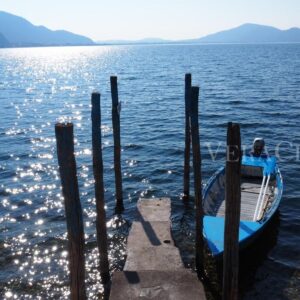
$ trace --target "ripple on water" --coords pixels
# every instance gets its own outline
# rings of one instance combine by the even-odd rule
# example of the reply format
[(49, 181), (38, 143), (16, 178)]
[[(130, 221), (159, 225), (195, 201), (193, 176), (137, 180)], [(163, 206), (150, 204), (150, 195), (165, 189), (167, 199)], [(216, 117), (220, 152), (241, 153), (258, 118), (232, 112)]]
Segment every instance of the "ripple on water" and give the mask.
[[(184, 74), (191, 71), (193, 75), (193, 83), (201, 85), (200, 102), (200, 129), (203, 177), (205, 181), (219, 167), (224, 164), (227, 121), (241, 122), (243, 144), (249, 148), (254, 136), (264, 136), (271, 150), (282, 140), (293, 143), (295, 148), (282, 147), (282, 156), (296, 157), (300, 125), (297, 120), (299, 109), (300, 45), (173, 45), (165, 46), (150, 46), (82, 47), (70, 47), (22, 49), (0, 49), (1, 80), (0, 85), (0, 111), (5, 112), (0, 119), (0, 214), (0, 299), (69, 299), (66, 224), (55, 150), (54, 124), (58, 121), (74, 121), (75, 147), (78, 175), (86, 238), (86, 250), (87, 288), (89, 299), (97, 299), (97, 295), (103, 291), (98, 270), (98, 252), (95, 233), (95, 206), (92, 167), (90, 101), (90, 93), (95, 90), (101, 91), (102, 133), (105, 190), (110, 266), (112, 271), (121, 269), (125, 259), (125, 243), (138, 197), (172, 196), (172, 230), (186, 265), (193, 267), (194, 239), (194, 222), (193, 205), (183, 206), (181, 201), (184, 139)], [(245, 299), (297, 299), (299, 292), (299, 212), (298, 208), (299, 192), (296, 187), (300, 185), (298, 173), (299, 162), (292, 158), (281, 162), (285, 185), (285, 198), (281, 208), (281, 220), (276, 243), (270, 243), (271, 247), (255, 266), (251, 285), (245, 295)], [(111, 101), (109, 78), (111, 74), (119, 75), (119, 97), (122, 102), (121, 123), (122, 165), (125, 212), (123, 217), (114, 215), (114, 183)]]

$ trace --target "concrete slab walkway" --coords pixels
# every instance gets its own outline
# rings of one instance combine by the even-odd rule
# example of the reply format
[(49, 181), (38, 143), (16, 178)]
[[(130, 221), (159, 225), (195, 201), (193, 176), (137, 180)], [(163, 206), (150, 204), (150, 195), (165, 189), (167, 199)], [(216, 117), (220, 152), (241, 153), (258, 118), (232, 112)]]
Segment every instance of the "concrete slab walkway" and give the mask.
[(171, 223), (170, 219), (171, 211), (171, 202), (169, 198), (158, 198), (154, 199), (139, 199), (135, 219), (132, 225), (127, 242), (127, 257), (125, 266), (123, 272), (115, 272), (112, 279), (112, 284), (110, 296), (111, 300), (155, 299), (166, 300), (206, 299), (205, 293), (202, 283), (198, 280), (197, 275), (190, 270), (185, 269), (180, 254), (179, 250), (175, 245), (171, 233)]

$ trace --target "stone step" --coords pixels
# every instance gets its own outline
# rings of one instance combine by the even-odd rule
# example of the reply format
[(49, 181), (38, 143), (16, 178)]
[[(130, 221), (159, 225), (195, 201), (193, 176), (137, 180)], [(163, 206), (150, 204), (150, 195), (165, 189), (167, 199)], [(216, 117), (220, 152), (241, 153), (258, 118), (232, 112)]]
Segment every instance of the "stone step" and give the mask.
[(154, 300), (189, 300), (206, 299), (204, 288), (198, 279), (196, 274), (186, 269), (183, 269), (175, 271), (133, 271), (115, 272), (113, 276), (112, 287), (110, 297), (111, 300), (125, 300), (141, 299), (145, 300), (149, 299)]

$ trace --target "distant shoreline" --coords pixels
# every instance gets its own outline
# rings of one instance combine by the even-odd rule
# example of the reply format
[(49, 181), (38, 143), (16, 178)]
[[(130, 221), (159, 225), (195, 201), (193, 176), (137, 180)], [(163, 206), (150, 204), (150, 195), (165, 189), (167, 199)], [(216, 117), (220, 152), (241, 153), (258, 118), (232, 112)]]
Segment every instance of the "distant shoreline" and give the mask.
[[(88, 37), (64, 30), (52, 30), (44, 26), (37, 26), (22, 17), (17, 16), (0, 10), (0, 48), (18, 48), (53, 47), (84, 46), (92, 46), (96, 45), (100, 46), (131, 45), (180, 45), (184, 44), (193, 45), (200, 45), (251, 44), (289, 44), (300, 43), (300, 28), (294, 27), (284, 30), (279, 29), (271, 26), (251, 23), (246, 23), (233, 28), (224, 30), (201, 37), (191, 38), (182, 38), (174, 40), (165, 38), (153, 37), (147, 37), (140, 39), (125, 39), (127, 38), (104, 40), (99, 39), (95, 41)], [(146, 31), (144, 34), (147, 35)]]
[(234, 43), (203, 43), (183, 42), (167, 42), (163, 43), (116, 43), (118, 44), (110, 43), (96, 44), (96, 43), (92, 45), (35, 45), (37, 46), (32, 45), (24, 46), (22, 45), (18, 46), (0, 47), (0, 49), (23, 49), (23, 48), (27, 49), (34, 48), (51, 48), (74, 47), (88, 47), (111, 46), (151, 46), (182, 45), (199, 46), (218, 45), (290, 45), (288, 44), (293, 45), (300, 44), (300, 42), (262, 42), (244, 43), (238, 42)]

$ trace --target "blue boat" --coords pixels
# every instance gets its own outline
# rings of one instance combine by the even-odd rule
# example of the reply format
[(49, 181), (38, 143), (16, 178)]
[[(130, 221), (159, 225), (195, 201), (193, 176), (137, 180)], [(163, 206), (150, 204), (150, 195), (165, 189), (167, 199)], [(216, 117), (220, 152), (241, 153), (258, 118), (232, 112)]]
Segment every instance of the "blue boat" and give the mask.
[[(253, 242), (278, 209), (282, 197), (283, 187), (283, 183), (281, 174), (277, 164), (276, 157), (263, 154), (264, 143), (263, 139), (255, 139), (252, 154), (242, 156), (241, 173), (241, 210), (239, 232), (239, 241), (240, 249)], [(224, 231), (225, 209), (225, 168), (222, 167), (212, 176), (203, 190), (204, 226), (204, 236), (213, 256), (217, 257), (223, 254), (224, 248)]]

